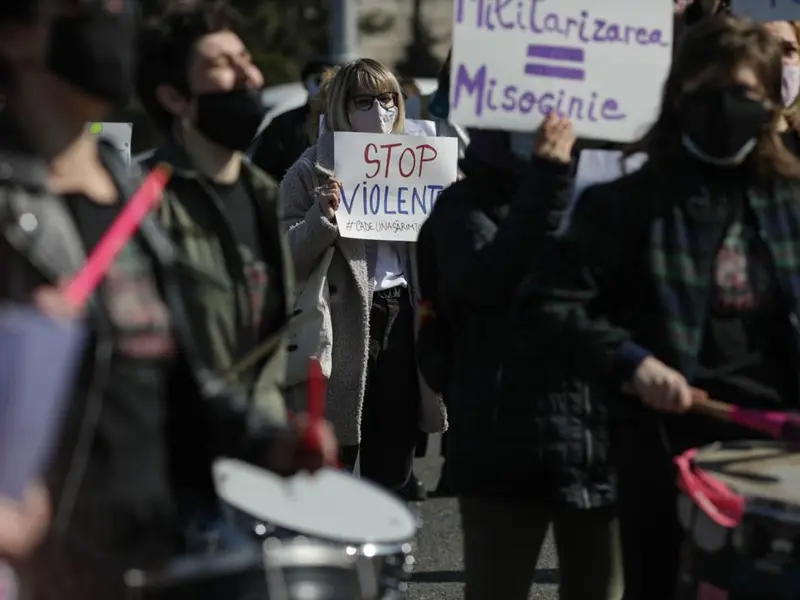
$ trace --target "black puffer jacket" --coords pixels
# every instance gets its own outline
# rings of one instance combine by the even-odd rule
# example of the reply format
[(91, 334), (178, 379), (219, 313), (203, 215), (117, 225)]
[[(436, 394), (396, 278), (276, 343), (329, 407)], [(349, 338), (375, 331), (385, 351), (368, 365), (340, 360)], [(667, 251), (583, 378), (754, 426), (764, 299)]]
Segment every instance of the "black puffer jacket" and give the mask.
[(467, 177), (442, 193), (431, 218), (436, 231), (437, 263), (441, 301), (455, 332), (452, 378), (446, 392), (451, 418), (447, 458), (458, 495), (500, 496), (544, 503), (562, 503), (585, 508), (606, 505), (614, 501), (614, 480), (608, 464), (608, 435), (605, 411), (595, 403), (586, 384), (566, 378), (558, 365), (548, 363), (546, 349), (530, 346), (530, 353), (510, 352), (516, 328), (510, 318), (516, 293), (540, 245), (555, 234), (569, 203), (572, 184), (569, 166), (536, 159), (519, 173), (466, 161), (462, 168)]

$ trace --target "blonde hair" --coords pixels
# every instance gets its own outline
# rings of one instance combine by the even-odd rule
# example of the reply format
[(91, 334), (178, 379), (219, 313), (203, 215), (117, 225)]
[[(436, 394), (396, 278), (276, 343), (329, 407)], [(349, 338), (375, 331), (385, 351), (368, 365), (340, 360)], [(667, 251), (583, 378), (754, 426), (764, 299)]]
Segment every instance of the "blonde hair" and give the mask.
[(325, 115), (327, 108), (327, 95), (332, 81), (339, 67), (333, 67), (325, 70), (321, 75), (319, 82), (319, 90), (316, 95), (311, 98), (309, 102), (309, 114), (306, 126), (306, 132), (311, 145), (315, 145), (319, 136), (320, 126), (320, 118)]
[(395, 94), (397, 99), (397, 114), (392, 133), (403, 133), (405, 129), (404, 117), (405, 105), (403, 94), (398, 80), (390, 70), (376, 60), (366, 58), (354, 61), (342, 66), (336, 73), (330, 83), (327, 95), (327, 108), (325, 114), (325, 127), (327, 131), (350, 131), (351, 127), (348, 114), (350, 102), (354, 96), (360, 93), (374, 94), (389, 93)]

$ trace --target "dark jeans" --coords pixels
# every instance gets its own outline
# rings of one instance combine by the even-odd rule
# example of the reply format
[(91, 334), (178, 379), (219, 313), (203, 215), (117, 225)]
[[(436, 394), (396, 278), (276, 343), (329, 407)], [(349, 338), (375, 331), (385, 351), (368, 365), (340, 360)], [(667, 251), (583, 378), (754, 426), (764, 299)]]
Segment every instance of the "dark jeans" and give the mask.
[(623, 591), (623, 576), (616, 515), (612, 508), (603, 508), (587, 510), (539, 507), (528, 503), (467, 497), (459, 497), (464, 542), (465, 600), (527, 600), (536, 572), (538, 557), (548, 528), (552, 524), (557, 547), (560, 586), (559, 595), (563, 600), (621, 600)]
[(396, 287), (374, 293), (370, 318), (369, 355), (366, 386), (361, 419), (361, 443), (357, 446), (346, 446), (341, 449), (340, 460), (345, 467), (352, 469), (359, 458), (361, 476), (391, 490), (397, 490), (405, 484), (411, 473), (417, 437), (420, 406), (420, 394), (414, 350), (414, 312), (406, 287)]
[(677, 499), (676, 474), (662, 432), (651, 423), (639, 424), (628, 423), (616, 429), (615, 438), (618, 451), (617, 457), (620, 528), (625, 569), (625, 600), (674, 600), (677, 580), (680, 550), (683, 536), (677, 517)]

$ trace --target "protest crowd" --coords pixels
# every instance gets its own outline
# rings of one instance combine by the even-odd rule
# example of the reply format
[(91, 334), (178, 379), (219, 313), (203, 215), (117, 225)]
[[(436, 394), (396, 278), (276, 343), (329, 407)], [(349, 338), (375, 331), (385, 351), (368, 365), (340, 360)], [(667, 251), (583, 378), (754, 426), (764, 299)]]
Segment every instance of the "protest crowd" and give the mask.
[[(223, 0), (179, 2), (151, 21), (141, 19), (135, 2), (104, 0), (1, 0), (0, 5), (0, 457), (0, 600), (107, 600), (140, 599), (399, 600), (407, 597), (418, 521), (408, 505), (427, 496), (412, 467), (431, 435), (442, 434), (444, 465), (436, 493), (457, 498), (462, 525), (465, 600), (527, 600), (547, 530), (552, 528), (559, 560), (559, 596), (566, 600), (787, 600), (800, 598), (800, 416), (800, 6), (776, 0), (596, 0), (589, 11), (573, 0), (454, 3), (453, 45), (431, 94), (377, 60), (311, 60), (301, 74), (309, 100), (265, 123), (264, 77), (237, 32), (241, 19)], [(86, 128), (137, 100), (164, 137), (160, 147), (133, 161)]]

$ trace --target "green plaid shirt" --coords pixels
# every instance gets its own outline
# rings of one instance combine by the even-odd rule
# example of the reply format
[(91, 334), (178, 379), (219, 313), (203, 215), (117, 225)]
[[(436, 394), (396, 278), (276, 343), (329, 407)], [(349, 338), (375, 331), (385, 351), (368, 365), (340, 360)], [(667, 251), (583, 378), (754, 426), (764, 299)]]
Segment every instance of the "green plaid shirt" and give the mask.
[(785, 181), (778, 182), (769, 190), (702, 187), (702, 181), (690, 174), (665, 182), (647, 168), (616, 181), (587, 189), (579, 200), (565, 236), (556, 241), (535, 270), (524, 289), (526, 320), (540, 341), (564, 350), (570, 362), (580, 373), (592, 376), (613, 376), (621, 344), (631, 340), (691, 378), (696, 368), (713, 290), (713, 272), (716, 253), (727, 227), (726, 212), (722, 207), (729, 192), (742, 195), (754, 213), (759, 235), (768, 249), (780, 288), (790, 305), (789, 320), (797, 334), (800, 299), (800, 187)]

